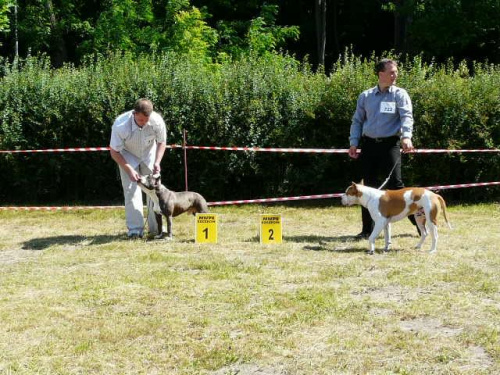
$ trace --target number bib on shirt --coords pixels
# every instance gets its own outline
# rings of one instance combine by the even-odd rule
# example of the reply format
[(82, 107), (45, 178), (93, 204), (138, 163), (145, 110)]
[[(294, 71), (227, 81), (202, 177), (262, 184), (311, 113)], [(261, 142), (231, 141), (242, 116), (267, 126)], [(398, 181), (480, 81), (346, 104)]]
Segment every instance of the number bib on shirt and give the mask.
[(397, 113), (396, 112), (396, 103), (394, 102), (381, 102), (380, 107), (380, 113), (393, 114)]

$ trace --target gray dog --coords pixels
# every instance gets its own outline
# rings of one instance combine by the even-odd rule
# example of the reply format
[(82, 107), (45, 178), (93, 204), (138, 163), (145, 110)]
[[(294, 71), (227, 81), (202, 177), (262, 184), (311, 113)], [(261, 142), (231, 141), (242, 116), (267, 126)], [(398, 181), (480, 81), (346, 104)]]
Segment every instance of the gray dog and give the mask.
[(138, 182), (139, 187), (149, 196), (154, 203), (154, 209), (158, 225), (158, 235), (155, 236), (156, 239), (163, 238), (163, 233), (162, 214), (167, 218), (167, 238), (172, 239), (172, 218), (186, 212), (192, 213), (194, 215), (197, 213), (208, 213), (208, 206), (206, 200), (198, 193), (189, 191), (181, 192), (175, 192), (168, 189), (162, 184), (160, 174), (149, 174), (151, 175), (142, 176)]

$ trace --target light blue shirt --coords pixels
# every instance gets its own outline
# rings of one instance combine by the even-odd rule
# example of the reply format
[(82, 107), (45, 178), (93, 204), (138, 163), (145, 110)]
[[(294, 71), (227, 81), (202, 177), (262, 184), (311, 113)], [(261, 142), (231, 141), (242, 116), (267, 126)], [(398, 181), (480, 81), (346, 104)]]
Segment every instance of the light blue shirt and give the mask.
[(413, 125), (412, 102), (406, 90), (395, 86), (390, 86), (387, 91), (381, 92), (378, 85), (361, 93), (358, 99), (356, 110), (353, 116), (350, 130), (349, 145), (358, 147), (362, 136), (366, 136), (372, 138), (384, 138), (394, 136), (399, 136), (402, 138), (412, 138)]

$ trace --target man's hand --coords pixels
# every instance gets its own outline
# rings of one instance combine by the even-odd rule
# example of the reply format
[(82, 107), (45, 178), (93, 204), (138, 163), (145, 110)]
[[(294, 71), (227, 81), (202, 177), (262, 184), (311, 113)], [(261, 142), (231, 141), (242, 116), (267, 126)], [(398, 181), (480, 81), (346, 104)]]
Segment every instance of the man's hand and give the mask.
[(161, 168), (160, 163), (155, 163), (153, 167), (153, 174), (159, 174), (161, 170)]
[(140, 177), (139, 173), (129, 164), (127, 162), (121, 154), (121, 153), (111, 148), (110, 149), (110, 154), (113, 160), (121, 167), (122, 167), (129, 177), (131, 181), (137, 181), (141, 178)]
[(410, 138), (403, 138), (401, 142), (402, 148), (403, 148), (403, 152), (410, 152), (414, 150), (414, 148), (412, 142)]
[(349, 149), (349, 155), (352, 159), (356, 159), (358, 158), (360, 154), (357, 151), (357, 147), (355, 146), (351, 146)]
[(135, 181), (135, 182), (139, 181), (141, 176), (140, 175), (136, 170), (129, 165), (127, 163), (127, 167), (126, 165), (125, 169), (131, 181)]

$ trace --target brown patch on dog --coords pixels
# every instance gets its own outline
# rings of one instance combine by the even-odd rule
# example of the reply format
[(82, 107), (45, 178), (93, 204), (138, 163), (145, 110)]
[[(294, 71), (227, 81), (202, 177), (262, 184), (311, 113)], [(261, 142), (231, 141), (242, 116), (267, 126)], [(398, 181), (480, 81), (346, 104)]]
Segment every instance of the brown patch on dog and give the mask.
[(353, 182), (351, 186), (348, 187), (346, 191), (346, 195), (355, 196), (359, 197), (358, 198), (362, 196), (362, 194), (357, 188), (357, 184)]
[(411, 198), (413, 202), (419, 201), (425, 193), (425, 189), (421, 188), (412, 188), (411, 191), (412, 191)]
[(414, 214), (419, 208), (419, 207), (416, 203), (411, 203), (413, 204), (410, 204), (409, 209), (410, 211), (409, 210), (409, 215)]
[(406, 205), (403, 196), (403, 189), (398, 190), (387, 190), (384, 195), (380, 197), (379, 205), (379, 209), (381, 213), (384, 217), (391, 217), (399, 215), (405, 209)]
[(384, 217), (391, 217), (399, 215), (405, 209), (406, 205), (404, 195), (407, 191), (411, 191), (411, 200), (414, 202), (410, 204), (409, 209), (410, 210), (409, 215), (414, 213), (418, 210), (420, 206), (416, 202), (420, 201), (424, 195), (426, 190), (423, 188), (404, 188), (396, 190), (387, 190), (384, 195), (380, 199), (379, 205), (380, 211)]

